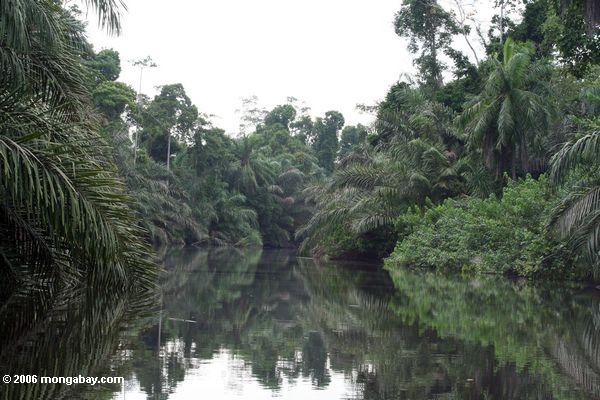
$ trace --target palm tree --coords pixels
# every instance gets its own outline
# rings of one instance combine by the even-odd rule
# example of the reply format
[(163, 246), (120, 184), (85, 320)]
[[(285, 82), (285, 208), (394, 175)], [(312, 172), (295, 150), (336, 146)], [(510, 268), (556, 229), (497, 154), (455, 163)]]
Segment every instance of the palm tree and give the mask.
[(463, 141), (451, 127), (452, 112), (441, 104), (427, 100), (420, 89), (413, 89), (410, 84), (402, 84), (395, 87), (393, 105), (379, 110), (377, 124), (377, 146), (364, 143), (339, 162), (339, 167), (327, 184), (314, 185), (304, 191), (305, 200), (316, 205), (314, 214), (304, 226), (296, 232), (296, 237), (303, 240), (302, 251), (318, 247), (325, 237), (334, 237), (341, 229), (359, 235), (392, 226), (395, 220), (411, 206), (423, 207), (429, 202), (437, 203), (448, 197), (454, 196), (467, 190), (464, 174), (467, 170), (466, 159), (459, 158)]
[(556, 185), (564, 183), (573, 171), (582, 170), (586, 172), (586, 178), (576, 183), (569, 193), (561, 202), (555, 210), (551, 225), (562, 237), (568, 237), (576, 250), (583, 250), (594, 267), (598, 265), (600, 250), (600, 177), (597, 170), (600, 165), (600, 131), (594, 131), (573, 142), (566, 143), (561, 150), (554, 155), (551, 161), (552, 166), (550, 174), (551, 181)]
[[(107, 147), (97, 132), (86, 84), (87, 75), (80, 54), (88, 46), (84, 39), (82, 26), (71, 13), (52, 1), (17, 0), (0, 5), (0, 250), (0, 268), (7, 278), (4, 283), (15, 285), (30, 277), (41, 281), (43, 277), (59, 278), (59, 282), (85, 278), (121, 286), (141, 284), (148, 287), (153, 286), (156, 268), (148, 259), (148, 252), (129, 206), (130, 201), (118, 176)], [(97, 8), (100, 23), (111, 32), (119, 32), (117, 0), (87, 0), (87, 4)]]
[(262, 243), (260, 235), (257, 231), (258, 227), (257, 215), (256, 211), (246, 205), (246, 197), (240, 193), (231, 194), (222, 192), (217, 201), (214, 202), (213, 207), (215, 212), (209, 222), (209, 236), (205, 242), (210, 244), (219, 246), (224, 245), (249, 246), (261, 247)]
[(177, 176), (163, 165), (149, 158), (140, 163), (134, 168), (128, 147), (122, 146), (117, 151), (127, 154), (118, 154), (115, 158), (120, 171), (124, 176), (126, 184), (128, 190), (135, 199), (134, 209), (142, 216), (140, 223), (150, 234), (153, 245), (166, 245), (170, 243), (191, 243), (199, 241), (206, 236), (206, 229), (198, 222), (190, 200), (190, 196)]
[(527, 49), (519, 47), (510, 38), (505, 41), (502, 62), (492, 58), (493, 69), (486, 82), (482, 92), (470, 102), (459, 120), (466, 130), (470, 146), (481, 150), (486, 166), (493, 171), (498, 180), (504, 172), (509, 172), (515, 180), (518, 173), (530, 173), (535, 141), (547, 131), (551, 122), (552, 112), (551, 108), (540, 95), (533, 91), (534, 84), (538, 85), (545, 70), (544, 66), (533, 64)]
[(312, 186), (305, 190), (306, 200), (316, 203), (316, 211), (305, 226), (297, 231), (297, 237), (304, 239), (303, 250), (317, 245), (325, 237), (331, 235), (342, 226), (358, 235), (384, 227), (392, 226), (395, 220), (412, 205), (423, 207), (429, 201), (438, 202), (447, 197), (453, 196), (465, 190), (461, 169), (465, 162), (459, 160), (439, 142), (433, 142), (425, 138), (409, 138), (398, 136), (388, 144), (381, 145), (377, 150), (365, 148), (349, 155), (340, 165), (344, 166), (336, 172), (328, 184)]
[(278, 163), (265, 157), (254, 149), (249, 139), (244, 137), (235, 143), (234, 151), (236, 159), (231, 166), (231, 175), (236, 189), (247, 194), (255, 193), (259, 187), (269, 185), (274, 181), (277, 175)]
[[(74, 111), (73, 106), (86, 101), (88, 96), (84, 85), (85, 77), (79, 53), (89, 46), (84, 39), (83, 26), (75, 17), (56, 2), (29, 0), (17, 0), (4, 3), (0, 7), (0, 14), (2, 18), (0, 25), (0, 66), (2, 70), (0, 81), (3, 96), (16, 91), (22, 96), (27, 95), (55, 107)], [(96, 9), (99, 23), (111, 33), (120, 33), (119, 13), (119, 6), (123, 6), (120, 0), (85, 0), (86, 4)]]

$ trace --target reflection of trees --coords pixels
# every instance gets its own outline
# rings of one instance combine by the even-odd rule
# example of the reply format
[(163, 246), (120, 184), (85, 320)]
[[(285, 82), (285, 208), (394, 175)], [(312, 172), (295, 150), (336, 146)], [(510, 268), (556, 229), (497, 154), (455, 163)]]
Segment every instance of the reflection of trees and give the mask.
[(597, 299), (585, 298), (575, 303), (572, 310), (573, 320), (568, 325), (567, 333), (561, 337), (556, 337), (550, 351), (557, 361), (562, 370), (567, 374), (581, 387), (587, 392), (600, 398), (600, 303)]
[(322, 335), (313, 331), (308, 333), (308, 338), (305, 342), (302, 348), (302, 372), (304, 376), (311, 376), (315, 385), (319, 387), (326, 386), (330, 381), (330, 377), (326, 367), (327, 361), (327, 349), (323, 339)]
[(182, 372), (191, 366), (186, 364), (191, 359), (210, 359), (220, 349), (225, 348), (248, 363), (252, 374), (266, 387), (277, 390), (284, 379), (294, 380), (301, 376), (311, 377), (316, 385), (327, 385), (329, 379), (326, 366), (327, 350), (320, 334), (305, 331), (299, 324), (298, 305), (306, 301), (306, 295), (291, 266), (289, 253), (280, 251), (252, 252), (224, 251), (213, 249), (166, 255), (167, 272), (163, 288), (164, 299), (160, 357), (155, 351), (158, 339), (158, 325), (147, 328), (140, 333), (140, 341), (129, 345), (135, 347), (132, 357), (137, 379), (149, 398), (163, 398), (174, 390), (178, 380), (171, 378), (175, 374), (183, 379)]
[(379, 399), (392, 398), (428, 398), (437, 393), (444, 393), (449, 385), (442, 363), (453, 360), (445, 354), (456, 353), (456, 344), (440, 342), (431, 331), (422, 336), (416, 326), (403, 326), (400, 320), (388, 307), (388, 298), (368, 293), (364, 287), (366, 281), (373, 278), (374, 272), (350, 271), (330, 265), (317, 268), (309, 262), (301, 262), (301, 267), (298, 271), (311, 299), (302, 315), (305, 326), (317, 326), (324, 338), (330, 356), (332, 369), (341, 371), (352, 377), (359, 398)]
[[(504, 371), (504, 375), (513, 370), (519, 374), (510, 379), (511, 385), (487, 390), (495, 398), (534, 398), (535, 394), (547, 392), (553, 394), (553, 398), (581, 398), (581, 394), (574, 391), (575, 383), (590, 395), (596, 397), (600, 395), (598, 375), (599, 361), (598, 331), (599, 305), (598, 300), (590, 296), (576, 296), (576, 290), (563, 287), (536, 287), (523, 283), (514, 283), (495, 277), (481, 277), (475, 280), (466, 280), (455, 277), (449, 278), (439, 274), (402, 270), (394, 273), (393, 279), (398, 291), (391, 306), (405, 323), (417, 324), (422, 329), (434, 329), (438, 335), (444, 338), (458, 338), (467, 345), (482, 346), (491, 349), (496, 365), (495, 371)], [(526, 386), (513, 383), (514, 379), (520, 380), (527, 376)], [(479, 384), (486, 377), (474, 380)], [(507, 380), (507, 376), (500, 375), (500, 379)]]
[(475, 398), (512, 399), (563, 398), (582, 398), (574, 384), (584, 388), (593, 396), (598, 396), (598, 325), (600, 316), (597, 300), (586, 295), (588, 304), (573, 296), (574, 291), (566, 288), (538, 288), (495, 278), (463, 281), (438, 275), (401, 271), (393, 278), (397, 291), (392, 297), (370, 295), (363, 289), (365, 278), (329, 264), (318, 269), (308, 262), (298, 271), (310, 299), (302, 315), (306, 326), (318, 326), (324, 337), (333, 370), (343, 371), (352, 376), (357, 389), (363, 398)]
[(160, 354), (156, 350), (159, 338), (157, 325), (146, 328), (133, 343), (132, 367), (141, 386), (150, 398), (167, 398), (197, 359), (209, 359), (221, 349), (226, 349), (249, 366), (252, 374), (263, 386), (277, 391), (285, 380), (310, 379), (315, 386), (326, 387), (336, 371), (351, 381), (357, 399), (451, 399), (579, 399), (582, 393), (574, 390), (576, 384), (594, 396), (598, 394), (598, 327), (600, 312), (598, 300), (588, 296), (577, 297), (568, 289), (538, 288), (495, 278), (467, 281), (405, 270), (394, 274), (395, 291), (383, 272), (330, 264), (317, 266), (312, 261), (292, 258), (285, 252), (246, 252), (202, 250), (166, 256), (167, 273), (163, 287), (163, 314), (160, 339)]
[[(19, 292), (12, 295), (0, 309), (0, 375), (13, 374), (62, 377), (90, 376), (122, 376), (128, 374), (127, 365), (114, 358), (115, 362), (111, 362), (125, 329), (132, 328), (131, 323), (137, 320), (154, 305), (155, 294), (133, 290), (116, 291), (84, 284), (73, 286), (47, 286), (43, 284), (25, 287)], [(88, 385), (44, 384), (38, 383), (2, 385), (0, 399), (36, 399), (109, 398), (112, 392), (119, 389), (121, 385)]]
[[(140, 337), (145, 344), (131, 344), (137, 347), (131, 358), (140, 360), (136, 364), (136, 374), (142, 388), (150, 398), (163, 398), (175, 388), (176, 384), (184, 378), (188, 366), (185, 360), (196, 358), (209, 359), (222, 347), (230, 349), (243, 358), (251, 361), (253, 373), (267, 386), (277, 388), (280, 380), (276, 367), (283, 339), (271, 315), (281, 312), (278, 302), (286, 296), (286, 290), (277, 288), (277, 284), (285, 281), (280, 275), (276, 280), (270, 273), (271, 263), (282, 262), (267, 255), (262, 257), (260, 251), (246, 251), (242, 253), (231, 249), (212, 249), (186, 252), (166, 257), (168, 271), (163, 287), (164, 298), (160, 361), (155, 349), (158, 341), (158, 326), (152, 326), (141, 332)], [(293, 355), (293, 348), (287, 352)]]

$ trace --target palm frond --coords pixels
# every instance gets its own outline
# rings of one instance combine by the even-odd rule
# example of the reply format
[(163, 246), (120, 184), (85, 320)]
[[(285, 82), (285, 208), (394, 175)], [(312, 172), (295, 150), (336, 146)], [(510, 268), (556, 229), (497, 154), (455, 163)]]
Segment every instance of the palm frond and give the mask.
[(563, 199), (553, 213), (553, 217), (550, 223), (558, 232), (562, 236), (568, 236), (580, 227), (587, 224), (600, 209), (600, 186), (590, 188), (588, 187), (582, 187), (571, 191), (565, 199)]
[(119, 34), (121, 30), (120, 19), (120, 9), (126, 10), (125, 3), (121, 0), (85, 0), (85, 4), (90, 8), (95, 9), (98, 17), (98, 24), (109, 31), (110, 33)]
[(567, 143), (551, 158), (551, 165), (550, 178), (553, 183), (557, 184), (563, 181), (572, 170), (578, 165), (585, 162), (593, 163), (597, 164), (600, 160), (600, 132), (592, 132), (579, 139), (573, 143)]

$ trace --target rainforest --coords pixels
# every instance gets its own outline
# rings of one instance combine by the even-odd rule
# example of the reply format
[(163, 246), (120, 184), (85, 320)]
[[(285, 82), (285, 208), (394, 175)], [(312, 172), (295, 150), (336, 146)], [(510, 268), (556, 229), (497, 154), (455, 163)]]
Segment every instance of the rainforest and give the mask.
[[(107, 35), (119, 36), (126, 5), (117, 0), (0, 0), (0, 322), (0, 376), (0, 399), (168, 399), (188, 399), (205, 389), (210, 398), (443, 399), (592, 399), (600, 397), (599, 285), (600, 281), (600, 3), (594, 0), (498, 0), (490, 2), (486, 26), (474, 15), (478, 1), (399, 0), (388, 29), (411, 56), (411, 73), (401, 70), (377, 103), (356, 105), (371, 122), (350, 124), (333, 103), (329, 111), (317, 113), (290, 93), (284, 103), (264, 109), (255, 97), (243, 98), (239, 130), (222, 129), (214, 116), (197, 105), (175, 75), (148, 94), (141, 92), (142, 76), (158, 66), (151, 56), (127, 62), (115, 48), (96, 48), (87, 37), (88, 24), (96, 24)], [(124, 376), (124, 383), (92, 386), (14, 382), (15, 376), (79, 376)], [(141, 84), (137, 89), (120, 77), (127, 63), (133, 63)]]

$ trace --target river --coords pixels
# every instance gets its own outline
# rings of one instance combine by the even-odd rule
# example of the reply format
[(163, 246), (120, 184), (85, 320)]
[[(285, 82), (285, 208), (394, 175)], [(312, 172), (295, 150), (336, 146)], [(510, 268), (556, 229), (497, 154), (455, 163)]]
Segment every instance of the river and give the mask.
[(61, 307), (44, 306), (52, 311), (43, 324), (23, 331), (21, 319), (40, 308), (34, 300), (25, 301), (21, 318), (3, 322), (3, 332), (13, 332), (14, 339), (2, 341), (0, 364), (5, 371), (42, 375), (123, 376), (126, 384), (82, 385), (0, 385), (4, 399), (70, 398), (103, 399), (343, 399), (600, 399), (600, 298), (595, 291), (578, 285), (536, 284), (490, 276), (469, 279), (421, 271), (401, 270), (390, 275), (376, 266), (354, 262), (316, 263), (287, 251), (218, 249), (188, 249), (168, 251), (159, 292), (155, 298), (111, 297), (110, 291), (63, 295)]

